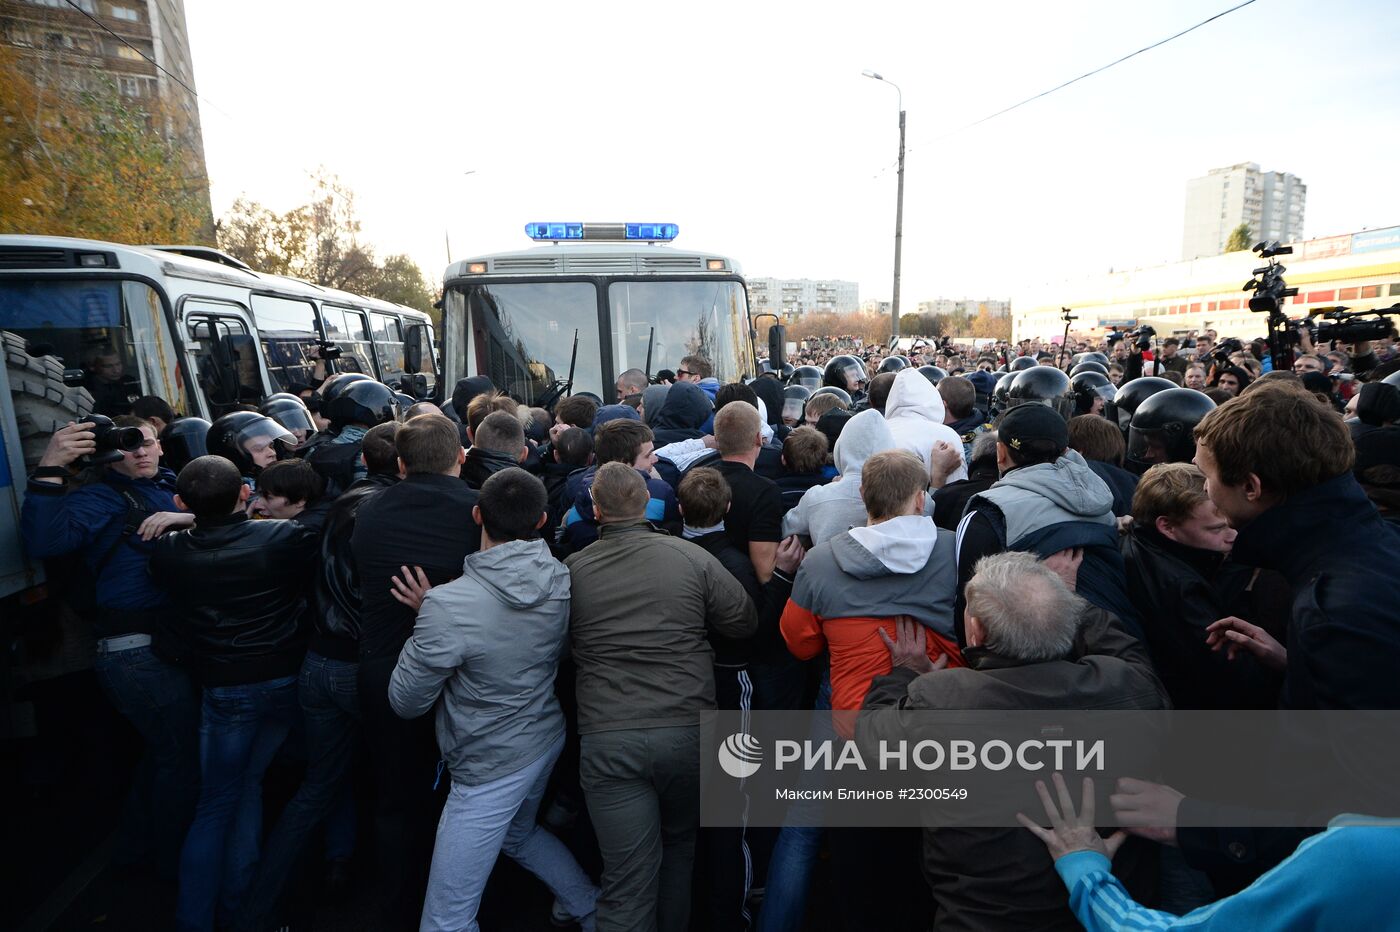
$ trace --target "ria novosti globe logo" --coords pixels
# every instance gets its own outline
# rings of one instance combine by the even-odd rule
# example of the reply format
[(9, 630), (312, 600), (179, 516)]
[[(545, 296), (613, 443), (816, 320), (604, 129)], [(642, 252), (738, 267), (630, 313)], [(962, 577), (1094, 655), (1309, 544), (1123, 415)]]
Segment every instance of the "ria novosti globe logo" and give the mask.
[(750, 777), (758, 771), (762, 763), (762, 747), (759, 741), (747, 733), (740, 732), (731, 735), (723, 741), (718, 750), (718, 760), (723, 772), (736, 779), (742, 779)]

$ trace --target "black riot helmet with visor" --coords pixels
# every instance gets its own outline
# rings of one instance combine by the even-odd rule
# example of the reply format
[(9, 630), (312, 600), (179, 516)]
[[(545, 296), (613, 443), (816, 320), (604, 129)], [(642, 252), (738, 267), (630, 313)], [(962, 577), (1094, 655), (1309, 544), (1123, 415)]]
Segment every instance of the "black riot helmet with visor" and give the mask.
[(917, 371), (925, 377), (931, 384), (936, 385), (945, 378), (949, 377), (947, 371), (939, 366), (926, 364), (918, 367)]
[(1049, 366), (1034, 366), (1017, 373), (1008, 393), (1008, 403), (1010, 407), (1030, 403), (1043, 404), (1050, 407), (1067, 420), (1073, 415), (1075, 404), (1069, 377), (1062, 370)]
[[(1112, 406), (1117, 390), (1107, 375), (1091, 370), (1086, 370), (1073, 376), (1070, 381), (1075, 400), (1075, 411), (1076, 415), (1093, 413), (1112, 418)], [(1099, 400), (1102, 404), (1096, 405)]]
[(812, 391), (803, 385), (788, 385), (783, 392), (782, 420), (789, 426), (794, 426), (802, 423), (807, 401), (812, 396)]
[(788, 379), (788, 385), (799, 385), (815, 391), (822, 386), (823, 376), (822, 370), (814, 366), (804, 365), (793, 370)]
[(400, 403), (394, 390), (377, 381), (367, 379), (348, 383), (326, 406), (325, 414), (337, 430), (352, 425), (371, 427), (400, 419)]
[(206, 453), (223, 457), (234, 463), (244, 477), (255, 477), (266, 466), (277, 460), (290, 458), (296, 445), (296, 438), (291, 432), (269, 417), (253, 412), (232, 412), (217, 419), (210, 427), (206, 436)]
[(1207, 414), (1216, 408), (1215, 403), (1203, 393), (1190, 389), (1173, 387), (1156, 393), (1145, 399), (1132, 415), (1127, 454), (1130, 463), (1146, 467), (1158, 464), (1191, 462), (1195, 454), (1194, 429)]
[(1114, 409), (1119, 426), (1126, 439), (1129, 431), (1132, 416), (1139, 406), (1149, 397), (1159, 392), (1172, 389), (1177, 387), (1174, 383), (1164, 378), (1153, 376), (1135, 378), (1119, 386), (1114, 396)]
[(258, 412), (272, 419), (296, 436), (298, 448), (304, 447), (315, 436), (317, 429), (309, 409), (299, 397), (285, 393), (271, 395), (260, 407)]
[(878, 373), (893, 372), (897, 372), (911, 365), (910, 361), (903, 355), (892, 355), (885, 358), (881, 363), (878, 369)]
[(823, 387), (833, 387), (849, 393), (860, 392), (868, 380), (865, 364), (854, 356), (842, 354), (835, 357), (828, 362), (823, 376)]
[(854, 401), (851, 394), (840, 388), (832, 386), (825, 386), (812, 393), (811, 398), (815, 398), (824, 395), (832, 395), (838, 398), (846, 409), (850, 409), (854, 406)]
[(212, 423), (199, 417), (186, 417), (176, 419), (166, 426), (160, 435), (163, 465), (177, 473), (192, 460), (207, 454), (207, 437)]

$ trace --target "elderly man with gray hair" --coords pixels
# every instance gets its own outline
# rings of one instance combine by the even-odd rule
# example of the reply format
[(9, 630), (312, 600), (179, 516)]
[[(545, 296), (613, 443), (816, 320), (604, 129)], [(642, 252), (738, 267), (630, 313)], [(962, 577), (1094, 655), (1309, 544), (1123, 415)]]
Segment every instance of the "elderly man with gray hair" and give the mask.
[[(916, 716), (872, 714), (875, 710), (1160, 710), (1170, 705), (1144, 648), (1113, 615), (1086, 602), (1073, 591), (1082, 554), (1065, 550), (1042, 561), (1026, 552), (1005, 552), (980, 559), (966, 588), (964, 668), (935, 668), (922, 647), (923, 637), (913, 624), (903, 622), (890, 649), (894, 670), (873, 681), (857, 724), (856, 739), (864, 752), (884, 741), (909, 740)], [(1080, 928), (1044, 845), (1025, 828), (946, 828), (924, 829), (924, 872), (938, 907), (936, 930), (1026, 929), (1071, 931)], [(1136, 840), (1121, 848), (1113, 869), (1129, 888), (1150, 891), (1158, 872), (1149, 844)]]

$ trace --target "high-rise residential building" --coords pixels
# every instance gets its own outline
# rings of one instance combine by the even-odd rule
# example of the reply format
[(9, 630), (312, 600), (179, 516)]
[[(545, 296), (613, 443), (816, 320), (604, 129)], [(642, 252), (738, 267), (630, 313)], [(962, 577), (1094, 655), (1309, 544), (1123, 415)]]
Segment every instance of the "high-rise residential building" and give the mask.
[(918, 302), (917, 310), (919, 314), (940, 315), (964, 314), (970, 318), (975, 317), (985, 308), (992, 317), (1003, 317), (1010, 314), (1011, 308), (1009, 300), (987, 298), (983, 299), (964, 298), (960, 299), (939, 298), (929, 301)]
[(21, 65), (39, 83), (71, 94), (103, 90), (110, 86), (132, 107), (151, 116), (151, 127), (177, 145), (188, 161), (190, 175), (201, 180), (207, 201), (207, 177), (191, 53), (182, 0), (0, 0), (0, 40), (18, 51)]
[(880, 316), (889, 316), (892, 312), (892, 302), (887, 300), (873, 299), (867, 299), (859, 304), (859, 309), (862, 313), (879, 315)]
[(1242, 223), (1249, 227), (1251, 243), (1273, 239), (1284, 243), (1302, 240), (1306, 187), (1297, 176), (1281, 172), (1262, 172), (1257, 163), (1242, 163), (1212, 170), (1207, 175), (1187, 181), (1182, 258), (1189, 259), (1222, 254), (1233, 231)]
[(795, 317), (814, 312), (847, 313), (856, 311), (859, 304), (858, 283), (836, 280), (788, 280), (772, 278), (748, 278), (750, 309), (757, 313), (773, 313), (782, 316)]

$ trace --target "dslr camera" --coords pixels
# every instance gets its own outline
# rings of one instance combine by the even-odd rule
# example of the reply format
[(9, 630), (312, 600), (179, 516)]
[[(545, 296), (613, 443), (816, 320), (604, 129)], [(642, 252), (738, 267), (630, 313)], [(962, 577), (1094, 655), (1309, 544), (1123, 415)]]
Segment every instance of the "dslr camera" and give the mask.
[(343, 355), (343, 350), (336, 343), (329, 341), (317, 341), (317, 351), (315, 358), (327, 361), (339, 359)]
[(133, 427), (117, 427), (110, 418), (100, 415), (90, 415), (85, 419), (94, 425), (93, 432), (95, 436), (96, 452), (85, 458), (85, 465), (103, 465), (120, 461), (124, 452), (133, 452), (141, 448), (146, 439), (140, 429)]

